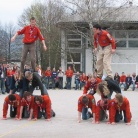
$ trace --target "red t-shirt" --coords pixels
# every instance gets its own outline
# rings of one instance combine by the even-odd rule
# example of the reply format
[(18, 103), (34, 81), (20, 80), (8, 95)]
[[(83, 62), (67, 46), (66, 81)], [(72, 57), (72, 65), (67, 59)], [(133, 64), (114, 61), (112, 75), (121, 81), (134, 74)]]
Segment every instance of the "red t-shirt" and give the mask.
[(45, 39), (44, 38), (41, 33), (38, 27), (34, 26), (35, 27), (31, 27), (29, 24), (28, 26), (26, 26), (21, 30), (17, 32), (19, 36), (20, 35), (24, 34), (23, 43), (33, 43), (34, 42), (39, 38), (41, 41)]
[(94, 37), (94, 46), (96, 49), (98, 44), (102, 47), (107, 46), (111, 44), (112, 45), (112, 49), (116, 49), (115, 41), (113, 37), (111, 36), (110, 35), (107, 31), (103, 30), (98, 34), (95, 34)]

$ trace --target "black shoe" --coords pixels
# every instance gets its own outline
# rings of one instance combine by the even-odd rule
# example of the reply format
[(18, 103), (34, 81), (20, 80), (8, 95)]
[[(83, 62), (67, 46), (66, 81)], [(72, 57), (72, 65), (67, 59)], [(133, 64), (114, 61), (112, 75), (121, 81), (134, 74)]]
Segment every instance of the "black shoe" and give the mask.
[(88, 110), (88, 114), (91, 119), (93, 116), (93, 114), (89, 111)]
[(53, 112), (53, 117), (57, 116), (56, 115), (54, 111)]
[(5, 94), (5, 92), (2, 92), (2, 94)]

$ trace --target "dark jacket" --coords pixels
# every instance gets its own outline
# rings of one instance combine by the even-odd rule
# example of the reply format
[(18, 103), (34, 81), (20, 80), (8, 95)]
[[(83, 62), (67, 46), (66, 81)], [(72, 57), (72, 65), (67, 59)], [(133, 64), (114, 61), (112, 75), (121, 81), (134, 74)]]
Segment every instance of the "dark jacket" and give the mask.
[(126, 77), (126, 83), (129, 85), (131, 85), (132, 81), (132, 77)]
[(104, 98), (109, 98), (110, 99), (113, 92), (117, 93), (121, 93), (121, 90), (117, 82), (112, 79), (105, 79), (106, 82), (107, 80), (107, 86), (110, 91), (110, 95), (108, 96), (101, 96)]
[(23, 87), (23, 79), (15, 81), (14, 74), (11, 79), (10, 90), (17, 89), (22, 89)]
[(36, 88), (35, 87), (39, 86), (39, 88), (41, 91), (41, 95), (44, 95), (45, 93), (44, 85), (42, 84), (40, 75), (36, 72), (34, 72), (33, 74), (33, 78), (30, 82), (28, 79), (24, 78), (23, 81), (23, 91), (28, 91), (32, 93), (34, 92), (32, 91)]

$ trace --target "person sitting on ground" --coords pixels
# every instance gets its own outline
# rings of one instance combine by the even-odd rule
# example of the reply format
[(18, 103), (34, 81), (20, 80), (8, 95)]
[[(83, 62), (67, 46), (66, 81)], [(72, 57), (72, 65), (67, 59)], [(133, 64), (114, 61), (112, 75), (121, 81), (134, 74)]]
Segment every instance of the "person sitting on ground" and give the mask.
[(126, 86), (124, 90), (127, 91), (132, 83), (132, 78), (129, 73), (126, 78)]
[(34, 110), (33, 108), (34, 116), (34, 120), (36, 120), (42, 118), (42, 116), (47, 120), (45, 121), (50, 121), (51, 117), (55, 117), (55, 112), (52, 110), (51, 105), (51, 101), (48, 95), (40, 96), (38, 96), (38, 95), (34, 97)]
[(114, 79), (119, 85), (120, 81), (120, 77), (118, 73), (116, 71), (114, 78)]
[[(81, 113), (82, 115), (82, 119), (85, 120), (86, 120), (93, 116), (93, 118), (92, 123), (95, 123), (95, 116), (96, 104), (95, 99), (93, 95), (85, 95), (81, 96), (78, 100), (78, 123), (82, 122), (81, 121)], [(88, 108), (90, 108), (92, 112), (92, 113), (88, 111)], [(92, 114), (93, 112), (93, 115)]]
[(6, 120), (7, 120), (7, 117), (8, 105), (10, 105), (10, 116), (11, 118), (15, 118), (18, 119), (20, 114), (20, 105), (21, 99), (19, 95), (17, 94), (11, 94), (7, 96), (6, 97), (4, 101), (3, 108), (3, 118), (1, 119)]
[(132, 83), (133, 87), (132, 85), (132, 91), (136, 90), (135, 89), (136, 79), (136, 73), (134, 73), (136, 72), (132, 73)]
[(20, 120), (23, 118), (28, 118), (28, 120), (31, 120), (33, 115), (33, 111), (34, 101), (34, 96), (29, 92), (25, 92), (23, 98), (21, 100), (21, 105), (19, 119)]
[[(96, 92), (97, 86), (102, 80), (100, 78), (96, 78), (92, 76), (90, 77), (89, 78), (84, 87), (83, 94), (89, 94), (87, 93), (94, 95)], [(89, 92), (88, 93), (88, 91), (89, 91)]]
[(122, 116), (121, 111), (123, 111), (124, 117), (124, 123), (125, 121), (126, 125), (130, 125), (131, 119), (132, 115), (131, 117), (130, 107), (129, 100), (125, 97), (124, 97), (119, 93), (117, 94), (116, 94), (114, 99), (110, 101), (112, 102), (110, 103), (112, 103), (110, 108), (109, 111), (109, 120), (108, 124), (110, 124), (114, 125), (116, 121), (117, 122), (121, 122), (119, 121), (122, 120)]
[(47, 90), (45, 86), (41, 81), (41, 79), (38, 73), (37, 72), (33, 72), (33, 73), (30, 71), (26, 71), (25, 74), (25, 78), (23, 80), (23, 93), (26, 91), (28, 91), (32, 93), (33, 93), (34, 89), (38, 86), (39, 86), (39, 88), (41, 91), (41, 95), (48, 95), (48, 94)]

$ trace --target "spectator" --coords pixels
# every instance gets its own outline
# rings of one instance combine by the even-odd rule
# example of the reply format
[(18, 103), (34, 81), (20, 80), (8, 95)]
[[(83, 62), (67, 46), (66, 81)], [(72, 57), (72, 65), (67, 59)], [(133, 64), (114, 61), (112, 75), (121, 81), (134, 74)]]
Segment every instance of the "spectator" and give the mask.
[(47, 70), (45, 72), (45, 76), (46, 84), (46, 88), (49, 89), (49, 85), (52, 73), (50, 67), (47, 67)]
[(79, 89), (80, 81), (80, 73), (78, 71), (75, 76), (75, 90)]
[(13, 73), (12, 75), (12, 70), (10, 66), (8, 66), (7, 69), (7, 74), (6, 72), (7, 76), (5, 80), (6, 91), (8, 94), (10, 90), (11, 80)]
[(132, 78), (129, 73), (126, 78), (126, 86), (125, 90), (128, 91), (126, 90), (130, 88), (129, 87), (132, 83)]
[(66, 83), (67, 81), (66, 87), (67, 89), (71, 89), (71, 85), (72, 81), (73, 71), (70, 66), (69, 66), (67, 70), (66, 71)]
[(58, 76), (59, 89), (63, 89), (63, 79), (64, 73), (61, 67), (59, 67), (58, 73), (57, 77)]
[(57, 72), (55, 68), (53, 68), (51, 77), (52, 81), (52, 89), (55, 89), (57, 80)]
[(120, 77), (120, 89), (122, 84), (123, 84), (124, 88), (125, 91), (126, 85), (126, 76), (124, 72), (122, 72), (122, 75)]
[(133, 84), (132, 88), (133, 92), (135, 90), (136, 78), (136, 73), (133, 73), (132, 76), (132, 86)]
[(80, 75), (80, 89), (81, 91), (82, 87), (84, 87), (86, 83), (87, 79), (87, 77), (85, 73), (82, 73), (81, 77)]
[(4, 85), (6, 76), (6, 69), (3, 64), (1, 65), (0, 66), (0, 86), (2, 94), (5, 94), (5, 89)]
[(135, 82), (138, 89), (138, 74), (136, 77), (136, 82)]
[(29, 65), (25, 65), (24, 68), (24, 75), (26, 71), (31, 71), (30, 66)]
[(116, 72), (114, 76), (114, 79), (119, 85), (120, 81), (120, 77), (118, 73)]

